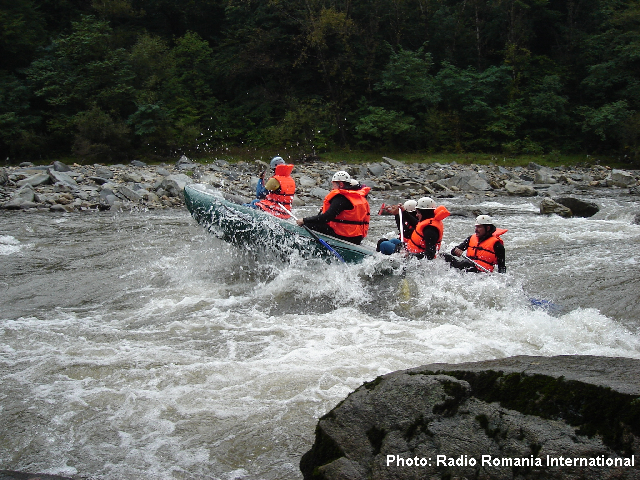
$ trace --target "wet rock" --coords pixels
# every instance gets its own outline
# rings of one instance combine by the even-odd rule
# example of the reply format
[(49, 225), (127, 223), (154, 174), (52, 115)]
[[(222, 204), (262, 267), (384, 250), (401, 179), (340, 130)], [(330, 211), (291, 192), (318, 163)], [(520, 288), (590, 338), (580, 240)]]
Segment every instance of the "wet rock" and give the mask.
[(573, 216), (572, 211), (567, 207), (563, 205), (556, 202), (549, 197), (545, 197), (540, 204), (540, 214), (556, 214), (562, 217), (568, 218)]
[(583, 200), (572, 197), (556, 197), (554, 201), (570, 209), (573, 215), (573, 216), (584, 217), (590, 217), (594, 215), (599, 212), (599, 207), (596, 203)]
[[(527, 479), (638, 479), (638, 470), (630, 465), (640, 452), (640, 425), (637, 399), (640, 394), (640, 382), (637, 376), (640, 361), (635, 359), (585, 356), (531, 357), (520, 356), (498, 360), (461, 364), (434, 364), (388, 374), (364, 384), (318, 421), (314, 446), (302, 457), (300, 466), (304, 479), (350, 479), (354, 480), (482, 478)], [(587, 459), (587, 464), (558, 468), (547, 464), (562, 458)], [(596, 467), (597, 458), (617, 460), (619, 465)]]

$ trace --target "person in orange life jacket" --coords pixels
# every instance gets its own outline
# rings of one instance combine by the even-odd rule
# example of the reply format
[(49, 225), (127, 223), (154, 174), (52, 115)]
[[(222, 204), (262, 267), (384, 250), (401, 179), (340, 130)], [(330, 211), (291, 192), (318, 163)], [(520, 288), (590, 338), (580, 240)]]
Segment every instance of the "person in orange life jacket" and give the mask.
[[(268, 191), (265, 187), (265, 177), (269, 169), (261, 172), (256, 186), (256, 193), (255, 191), (256, 198), (248, 206), (253, 206), (261, 200), (266, 198)], [(277, 165), (286, 164), (283, 158), (279, 156), (276, 156), (271, 159), (270, 164), (270, 168), (273, 172), (277, 166)]]
[[(451, 254), (443, 254), (444, 259), (449, 262), (451, 267), (472, 272), (492, 272), (497, 264), (499, 273), (506, 273), (505, 256), (505, 250), (503, 242), (500, 236), (508, 231), (504, 229), (497, 229), (493, 223), (493, 219), (488, 215), (481, 215), (476, 218), (475, 227), (475, 234), (469, 237), (459, 245), (451, 250)], [(455, 258), (465, 254), (472, 261), (462, 258)]]
[(442, 220), (449, 216), (449, 212), (445, 207), (441, 205), (436, 208), (435, 202), (430, 197), (423, 197), (417, 201), (417, 215), (418, 221), (405, 245), (405, 249), (408, 255), (417, 257), (419, 259), (426, 258), (430, 260), (435, 258), (436, 254), (439, 249), (443, 234), (444, 228)]
[(356, 180), (352, 179), (346, 171), (337, 171), (332, 178), (332, 191), (324, 198), (322, 210), (318, 215), (297, 219), (297, 225), (304, 225), (313, 230), (331, 236), (359, 245), (368, 233), (370, 217), (370, 206), (366, 198), (371, 188), (362, 185)]
[(291, 217), (289, 213), (291, 211), (293, 198), (296, 190), (295, 182), (291, 175), (294, 165), (290, 164), (285, 164), (281, 157), (273, 157), (271, 164), (275, 170), (274, 175), (263, 185), (266, 192), (265, 198), (260, 199), (256, 202), (252, 202), (252, 206), (263, 210), (277, 217), (286, 219)]
[(408, 200), (403, 204), (384, 206), (380, 209), (387, 214), (393, 214), (395, 217), (396, 225), (399, 233), (402, 219), (402, 240), (398, 238), (389, 239), (383, 238), (378, 241), (376, 250), (386, 255), (389, 255), (400, 250), (403, 242), (407, 242), (419, 220), (417, 217), (417, 202), (414, 200)]

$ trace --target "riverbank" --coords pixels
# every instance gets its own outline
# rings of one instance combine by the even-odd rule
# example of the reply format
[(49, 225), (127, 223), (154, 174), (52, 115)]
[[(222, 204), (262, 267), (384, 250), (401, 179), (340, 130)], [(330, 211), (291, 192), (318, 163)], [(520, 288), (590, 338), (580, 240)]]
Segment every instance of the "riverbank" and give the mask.
[[(175, 164), (149, 165), (136, 160), (127, 165), (68, 165), (57, 161), (47, 166), (36, 166), (29, 163), (0, 168), (0, 208), (20, 210), (48, 210), (54, 212), (171, 208), (184, 206), (182, 191), (186, 183), (207, 183), (221, 190), (251, 199), (261, 171), (268, 170), (268, 164), (262, 161), (230, 163), (221, 159), (211, 164), (198, 163), (182, 156)], [(296, 165), (292, 176), (296, 179), (297, 191), (294, 205), (299, 206), (318, 203), (329, 192), (331, 175), (337, 170), (343, 169), (372, 188), (373, 196), (386, 202), (398, 202), (427, 195), (436, 198), (450, 198), (462, 195), (467, 197), (524, 196), (554, 197), (575, 194), (588, 194), (597, 189), (615, 189), (617, 193), (640, 194), (640, 171), (613, 169), (599, 165), (587, 167), (559, 167), (551, 168), (532, 163), (526, 166), (469, 165), (430, 163), (405, 163), (383, 156), (379, 162), (356, 164), (342, 164), (318, 162), (307, 162)]]

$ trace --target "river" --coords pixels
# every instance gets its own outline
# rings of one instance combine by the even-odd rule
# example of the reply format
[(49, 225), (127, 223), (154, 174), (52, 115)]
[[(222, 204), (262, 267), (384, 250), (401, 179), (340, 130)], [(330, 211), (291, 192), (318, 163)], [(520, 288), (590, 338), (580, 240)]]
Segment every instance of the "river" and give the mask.
[[(491, 211), (499, 227), (506, 228), (507, 275), (464, 274), (448, 268), (442, 260), (403, 263), (380, 256), (354, 266), (297, 258), (284, 262), (268, 254), (237, 249), (207, 233), (183, 209), (147, 211), (60, 214), (0, 211), (0, 468), (96, 479), (301, 479), (298, 460), (312, 446), (316, 421), (362, 383), (388, 372), (435, 362), (464, 362), (520, 355), (583, 354), (640, 358), (640, 225), (632, 224), (640, 205), (638, 197), (608, 194), (594, 198), (602, 209), (595, 217), (566, 219), (538, 215), (539, 198), (443, 199), (445, 206)], [(473, 219), (454, 215), (445, 220), (445, 247), (449, 249), (473, 232)], [(393, 229), (392, 217), (373, 216), (369, 239), (374, 240)], [(297, 208), (298, 215), (309, 215), (315, 208)], [(381, 201), (372, 200), (375, 212)]]

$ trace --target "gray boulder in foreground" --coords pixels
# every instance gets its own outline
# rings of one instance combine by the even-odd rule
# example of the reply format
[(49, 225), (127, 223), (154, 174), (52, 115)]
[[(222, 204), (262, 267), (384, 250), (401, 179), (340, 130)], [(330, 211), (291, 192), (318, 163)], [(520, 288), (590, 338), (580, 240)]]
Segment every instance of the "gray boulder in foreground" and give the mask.
[(459, 364), (433, 364), (388, 374), (364, 384), (318, 421), (314, 446), (302, 458), (300, 467), (305, 479), (381, 480), (394, 479), (640, 479), (640, 380), (638, 376), (640, 359), (582, 356), (535, 357), (519, 356), (498, 360)]

